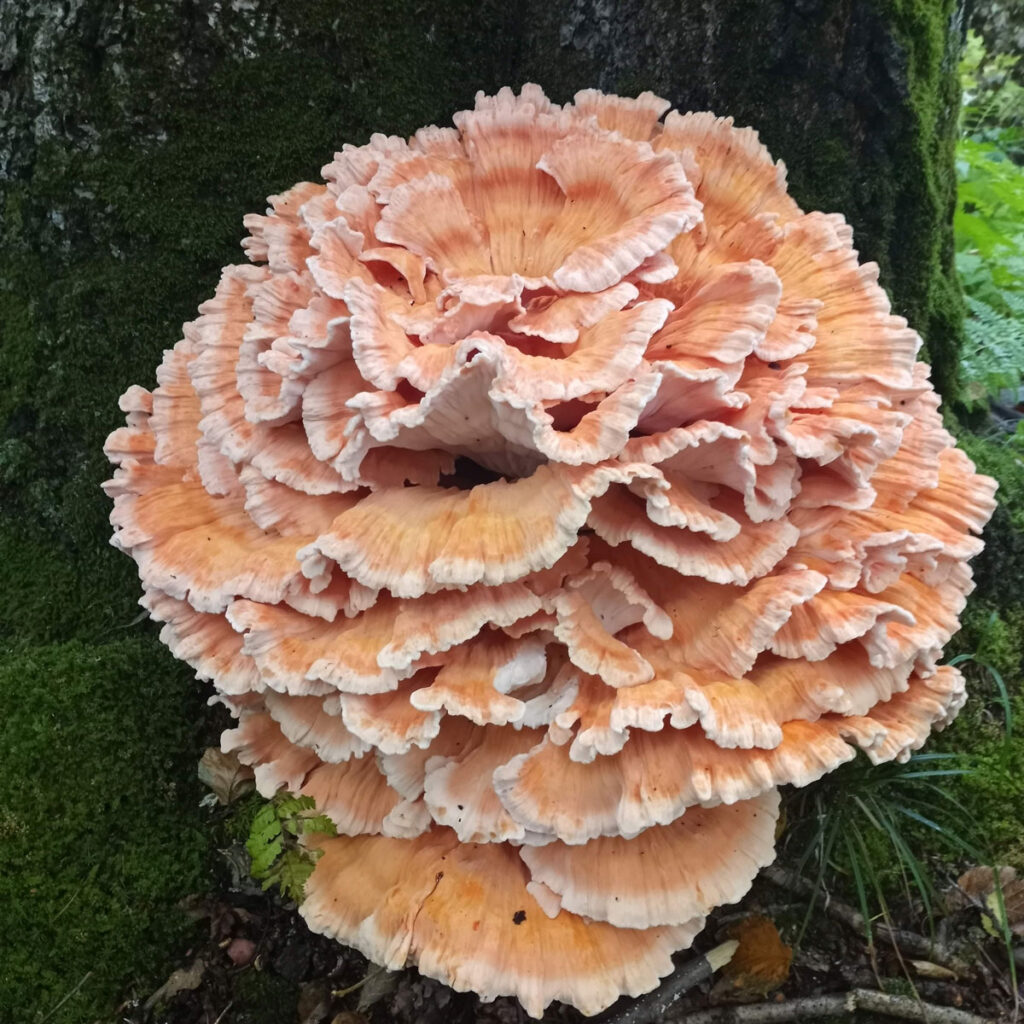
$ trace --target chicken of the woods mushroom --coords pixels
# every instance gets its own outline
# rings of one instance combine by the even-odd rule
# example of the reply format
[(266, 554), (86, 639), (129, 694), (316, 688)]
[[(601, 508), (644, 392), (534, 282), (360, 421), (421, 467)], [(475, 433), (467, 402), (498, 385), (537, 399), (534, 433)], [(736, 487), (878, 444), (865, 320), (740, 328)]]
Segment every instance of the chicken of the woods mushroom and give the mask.
[(512, 994), (536, 1017), (555, 999), (589, 1014), (655, 987), (716, 905), (737, 901), (773, 853), (780, 785), (806, 785), (862, 751), (875, 762), (905, 758), (963, 704), (962, 676), (937, 661), (958, 624), (995, 490), (944, 431), (917, 334), (892, 313), (873, 264), (861, 264), (842, 216), (800, 210), (755, 132), (708, 113), (678, 113), (649, 92), (630, 100), (587, 89), (560, 107), (533, 85), (484, 96), (445, 127), (343, 147), (322, 175), (271, 198), (268, 213), (245, 217), (247, 264), (232, 265), (157, 371), (155, 391), (133, 385), (120, 400), (128, 424), (110, 434), (113, 543), (137, 561), (147, 607), (170, 651), (193, 666), (238, 720), (221, 742), (254, 768), (259, 791), (307, 793), (337, 825), (310, 877), (301, 911), (309, 924), (391, 969), (407, 966), (486, 999)]

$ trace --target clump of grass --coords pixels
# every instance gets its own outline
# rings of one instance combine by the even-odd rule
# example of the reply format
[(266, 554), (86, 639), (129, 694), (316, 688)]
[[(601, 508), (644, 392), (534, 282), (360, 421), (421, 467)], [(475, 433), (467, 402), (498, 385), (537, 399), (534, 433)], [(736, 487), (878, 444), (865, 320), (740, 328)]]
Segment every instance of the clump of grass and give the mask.
[[(978, 864), (986, 860), (974, 838), (962, 824), (971, 817), (961, 803), (940, 783), (971, 771), (960, 756), (943, 752), (913, 755), (907, 762), (873, 765), (863, 755), (836, 770), (817, 784), (794, 794), (787, 809), (787, 819), (793, 822), (784, 845), (801, 875), (810, 876), (823, 896), (835, 887), (851, 889), (865, 922), (867, 941), (872, 942), (872, 921), (878, 917), (891, 924), (893, 899), (901, 896), (908, 905), (919, 905), (930, 930), (934, 920), (935, 889), (930, 868), (918, 853), (928, 835), (955, 858), (968, 857)], [(813, 900), (803, 927), (809, 922), (814, 904)]]
[[(874, 949), (874, 921), (896, 928), (893, 911), (896, 901), (917, 912), (918, 922), (933, 939), (939, 907), (932, 865), (936, 860), (996, 866), (975, 824), (977, 819), (955, 795), (956, 784), (971, 778), (975, 768), (968, 756), (947, 752), (916, 753), (903, 763), (872, 764), (863, 754), (804, 790), (792, 792), (786, 807), (786, 819), (790, 824), (782, 846), (801, 877), (810, 877), (814, 887), (797, 940), (804, 936), (818, 901), (836, 890), (852, 893), (860, 912), (869, 949)], [(973, 662), (991, 681), (1003, 714), (1004, 750), (1009, 752), (1013, 738), (1014, 704), (999, 670), (971, 655), (962, 655), (950, 663)], [(996, 888), (997, 926), (1006, 950), (1007, 967), (1014, 992), (1017, 984), (1012, 935), (1007, 924), (1001, 891)]]

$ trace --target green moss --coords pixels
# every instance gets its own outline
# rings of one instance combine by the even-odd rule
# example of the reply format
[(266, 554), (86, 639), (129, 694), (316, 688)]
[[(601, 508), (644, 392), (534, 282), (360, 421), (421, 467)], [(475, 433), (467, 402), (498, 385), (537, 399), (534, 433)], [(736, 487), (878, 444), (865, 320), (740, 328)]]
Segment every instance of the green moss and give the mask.
[[(973, 596), (962, 618), (962, 629), (947, 652), (972, 654), (972, 660), (960, 665), (967, 679), (969, 700), (956, 722), (933, 742), (933, 747), (962, 754), (969, 774), (950, 780), (950, 793), (971, 810), (972, 840), (997, 861), (1024, 866), (1024, 841), (1019, 823), (1024, 819), (1024, 603), (1016, 600), (1002, 606)], [(1013, 734), (1007, 737), (1004, 701), (990, 670), (998, 672), (1010, 694)]]
[(0, 669), (0, 719), (5, 726), (0, 744), (0, 903), (6, 910), (0, 933), (0, 1006), (6, 1007), (4, 1021), (31, 1022), (53, 1010), (64, 996), (82, 984), (50, 1021), (71, 1023), (110, 1018), (117, 997), (159, 985), (165, 951), (182, 945), (192, 928), (174, 905), (185, 895), (203, 888), (207, 838), (198, 806), (201, 794), (195, 775), (197, 752), (194, 722), (200, 711), (199, 689), (150, 636), (135, 636), (95, 645), (72, 642), (11, 651)]
[[(933, 745), (935, 749), (944, 749), (963, 753), (969, 773), (949, 781), (948, 792), (964, 806), (970, 809), (970, 825), (975, 843), (995, 862), (1011, 864), (1024, 870), (1024, 836), (1020, 830), (1024, 815), (1024, 738), (1019, 732), (1007, 741), (1001, 711), (981, 673), (968, 671), (969, 685), (973, 695), (956, 721)], [(1015, 723), (1024, 726), (1024, 699), (1018, 696), (1012, 701)]]
[(957, 653), (970, 653), (978, 663), (994, 668), (1004, 679), (1016, 684), (1022, 677), (1022, 660), (1024, 656), (1024, 605), (1017, 601), (1001, 609), (989, 602), (979, 599), (971, 599), (961, 621), (961, 630), (956, 639)]
[(990, 438), (980, 437), (966, 430), (959, 430), (958, 443), (973, 460), (979, 472), (994, 477), (1000, 486), (997, 495), (1000, 504), (1005, 507), (1014, 527), (1024, 533), (1024, 453), (1009, 443), (1004, 437)]
[(957, 361), (963, 338), (964, 307), (955, 266), (952, 222), (957, 190), (954, 159), (957, 114), (960, 100), (959, 80), (955, 72), (959, 40), (956, 33), (957, 5), (953, 0), (878, 0), (879, 8), (892, 28), (893, 38), (906, 56), (909, 103), (906, 145), (899, 150), (894, 169), (898, 216), (891, 248), (894, 302), (926, 340), (938, 388), (946, 395), (955, 395)]
[[(950, 0), (874, 0), (879, 33), (879, 60), (885, 71), (877, 86), (890, 91), (890, 146), (883, 165), (871, 166), (868, 139), (862, 152), (851, 146), (842, 122), (832, 122), (824, 139), (808, 138), (803, 145), (816, 152), (797, 151), (797, 160), (782, 151), (791, 167), (794, 192), (806, 206), (844, 211), (854, 224), (856, 241), (864, 256), (879, 263), (882, 284), (889, 292), (896, 312), (904, 316), (925, 340), (924, 356), (932, 363), (935, 385), (947, 396), (957, 395), (959, 353), (963, 340), (964, 308), (955, 266), (952, 219), (956, 198), (954, 163), (959, 86), (955, 72), (957, 39), (955, 28), (956, 4)], [(779, 126), (776, 121), (771, 130), (792, 134), (794, 126)]]
[[(981, 471), (998, 479), (1000, 504), (985, 531), (986, 549), (973, 563), (977, 587), (962, 617), (962, 628), (947, 652), (972, 654), (975, 660), (961, 666), (968, 681), (969, 701), (955, 724), (936, 741), (936, 747), (965, 753), (971, 773), (951, 783), (951, 792), (969, 808), (979, 842), (995, 860), (1024, 868), (1024, 843), (1019, 822), (1024, 821), (1024, 595), (1018, 587), (1024, 573), (1024, 463), (1017, 452), (1001, 439), (982, 438), (960, 428), (957, 439)], [(986, 666), (997, 670), (1011, 695), (1015, 734), (1008, 741), (999, 691)]]
[(980, 600), (1002, 609), (1024, 602), (1024, 595), (1020, 591), (1020, 582), (1024, 577), (1024, 464), (1019, 453), (1003, 441), (981, 438), (961, 429), (957, 441), (972, 459), (981, 473), (995, 477), (999, 484), (997, 495), (998, 505), (984, 532), (985, 550), (972, 562), (977, 588), (974, 600)]

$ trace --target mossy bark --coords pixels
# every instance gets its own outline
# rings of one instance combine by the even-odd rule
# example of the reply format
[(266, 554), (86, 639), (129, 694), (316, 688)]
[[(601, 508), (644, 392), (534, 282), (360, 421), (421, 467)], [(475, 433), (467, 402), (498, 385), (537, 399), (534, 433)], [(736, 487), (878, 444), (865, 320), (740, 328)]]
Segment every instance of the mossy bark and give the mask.
[[(26, 917), (0, 982), (0, 1005), (44, 1016), (85, 977), (50, 1022), (103, 1018), (127, 982), (161, 966), (154, 948), (170, 940), (163, 921), (175, 899), (202, 881), (203, 825), (194, 790), (156, 800), (161, 767), (194, 761), (200, 743), (182, 733), (182, 722), (196, 717), (201, 688), (172, 662), (148, 624), (135, 622), (138, 587), (131, 562), (109, 548), (101, 441), (119, 421), (116, 398), (130, 383), (152, 384), (156, 364), (215, 284), (219, 266), (240, 259), (241, 216), (299, 179), (310, 179), (341, 142), (363, 143), (372, 131), (406, 134), (472, 103), (474, 92), (536, 79), (559, 101), (586, 85), (632, 93), (651, 88), (682, 108), (709, 108), (758, 127), (773, 153), (788, 162), (793, 193), (805, 207), (845, 213), (865, 258), (878, 260), (895, 305), (925, 337), (942, 388), (955, 382), (960, 308), (951, 262), (952, 148), (957, 96), (954, 74), (959, 31), (954, 0), (447, 0), (443, 3), (252, 0), (11, 0), (0, 6), (0, 644), (8, 669), (0, 674), (0, 765), (29, 765), (61, 798), (9, 784), (0, 792), (0, 905), (41, 887), (41, 906), (62, 914), (60, 927)], [(55, 751), (37, 764), (34, 751)]]

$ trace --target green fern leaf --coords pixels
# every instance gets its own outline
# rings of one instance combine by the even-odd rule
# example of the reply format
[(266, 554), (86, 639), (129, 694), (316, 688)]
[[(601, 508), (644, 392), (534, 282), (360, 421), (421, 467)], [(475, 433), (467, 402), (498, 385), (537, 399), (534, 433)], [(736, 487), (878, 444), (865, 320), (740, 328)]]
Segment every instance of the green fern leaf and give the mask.
[(250, 871), (254, 878), (262, 878), (267, 876), (275, 862), (284, 850), (284, 845), (280, 837), (265, 843), (253, 843), (251, 839), (245, 844), (251, 859)]
[(255, 814), (250, 830), (250, 838), (264, 837), (268, 840), (280, 832), (276, 809), (273, 803), (267, 803)]
[(332, 820), (326, 815), (321, 814), (304, 819), (303, 828), (303, 834), (310, 834), (317, 833), (332, 836), (337, 834), (336, 826)]
[(325, 815), (316, 813), (315, 800), (311, 797), (279, 793), (258, 811), (254, 818), (246, 844), (251, 859), (250, 872), (253, 878), (261, 881), (264, 889), (277, 885), (285, 896), (297, 901), (301, 900), (305, 883), (320, 854), (319, 850), (306, 850), (298, 841), (305, 834), (318, 834), (336, 835), (335, 824)]
[(1010, 300), (1022, 312), (1017, 316), (1004, 314), (980, 299), (967, 296), (966, 301), (970, 314), (965, 325), (967, 342), (961, 357), (965, 380), (978, 387), (969, 390), (969, 397), (973, 398), (972, 404), (980, 404), (979, 399), (986, 395), (996, 396), (1003, 388), (1018, 389), (1024, 376), (1024, 296)]
[(285, 896), (298, 902), (303, 898), (305, 885), (314, 867), (314, 862), (296, 847), (284, 853), (279, 862), (278, 885)]

